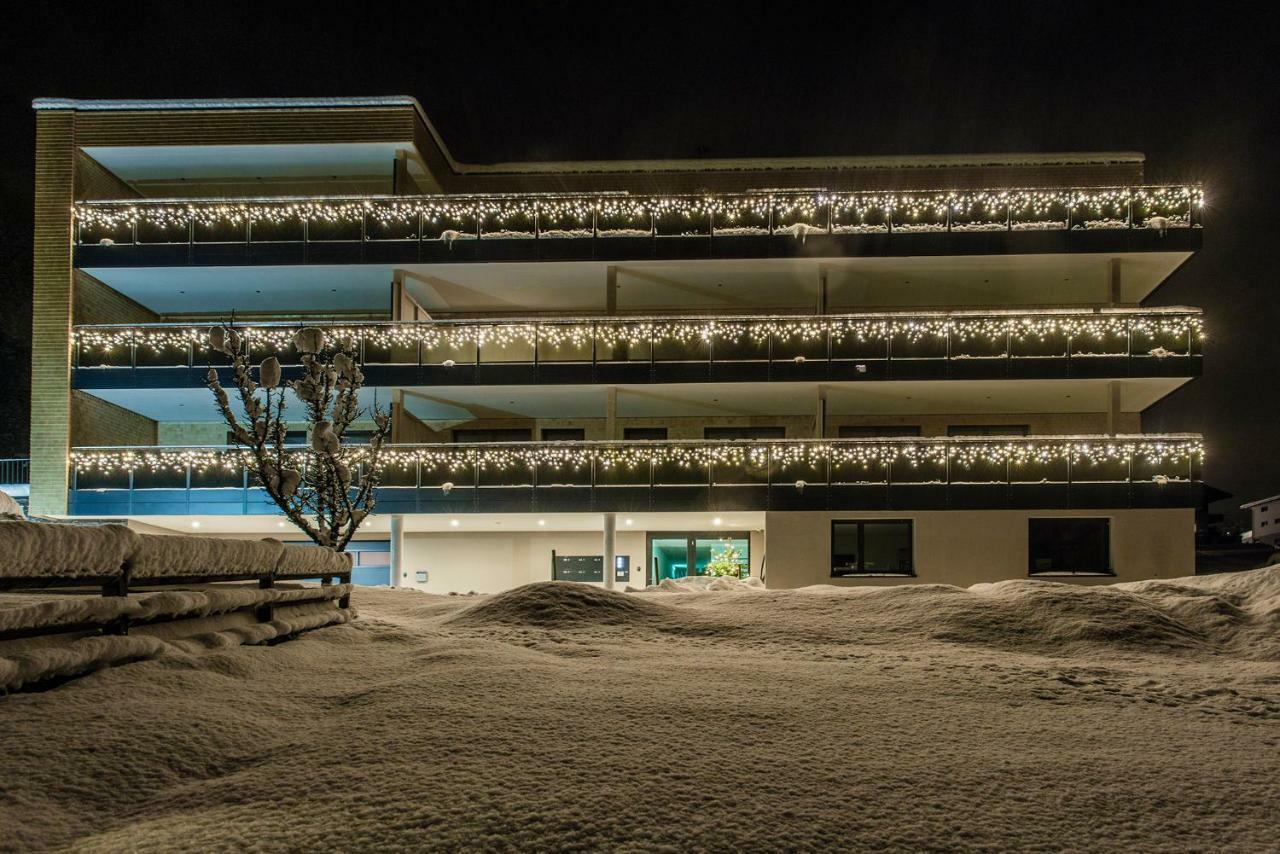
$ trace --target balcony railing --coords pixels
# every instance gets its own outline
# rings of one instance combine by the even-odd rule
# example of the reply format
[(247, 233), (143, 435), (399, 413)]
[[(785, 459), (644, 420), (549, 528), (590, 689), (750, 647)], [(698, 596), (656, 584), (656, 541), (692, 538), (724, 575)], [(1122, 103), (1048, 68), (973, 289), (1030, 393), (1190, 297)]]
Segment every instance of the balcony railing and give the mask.
[[(1194, 506), (1204, 448), (1198, 435), (941, 438), (711, 442), (700, 441), (394, 445), (384, 449), (377, 500), (383, 512), (504, 512), (570, 510), (799, 509)], [(71, 456), (73, 513), (272, 513), (273, 505), (255, 483), (242, 450), (206, 447), (76, 448)], [(308, 451), (300, 447), (291, 451), (299, 467), (305, 467)], [(357, 471), (365, 449), (352, 448), (350, 462)]]
[(0, 459), (0, 484), (7, 485), (30, 484), (30, 458), (10, 458)]
[[(317, 323), (334, 342), (356, 353), (373, 383), (410, 385), (791, 380), (1182, 376), (1197, 371), (1203, 332), (1201, 312), (1186, 308), (931, 313), (927, 312), (797, 316), (575, 318), (337, 323)], [(192, 325), (76, 326), (77, 387), (202, 383), (206, 367), (226, 365), (226, 356), (207, 347), (208, 328)], [(292, 342), (298, 323), (257, 323), (238, 328), (258, 359), (274, 354), (284, 365), (298, 365)], [(111, 376), (121, 367), (152, 376)]]
[(74, 207), (80, 266), (120, 264), (348, 263), (354, 261), (439, 261), (656, 257), (737, 257), (837, 253), (863, 238), (920, 235), (1087, 232), (1145, 229), (1159, 234), (1200, 227), (1204, 193), (1198, 186), (1141, 186), (1105, 188), (1036, 188), (919, 192), (832, 192), (813, 190), (649, 197), (621, 193), (559, 195), (401, 196), (122, 200), (82, 202)]

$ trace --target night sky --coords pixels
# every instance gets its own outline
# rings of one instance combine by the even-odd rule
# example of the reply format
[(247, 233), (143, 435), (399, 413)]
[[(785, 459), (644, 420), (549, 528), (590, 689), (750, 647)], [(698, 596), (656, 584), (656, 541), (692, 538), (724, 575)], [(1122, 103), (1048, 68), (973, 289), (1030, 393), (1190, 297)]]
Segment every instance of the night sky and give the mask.
[(1202, 430), (1208, 445), (1206, 480), (1243, 501), (1280, 492), (1280, 297), (1280, 168), (1278, 47), (1269, 39), (1280, 19), (1260, 3), (846, 3), (830, 13), (819, 4), (627, 4), (623, 15), (607, 3), (427, 4), (416, 18), (405, 4), (348, 4), (340, 16), (322, 6), (218, 3), (194, 12), (190, 4), (95, 4), (96, 11), (46, 4), (7, 14), (0, 47), (0, 283), (3, 289), (0, 456), (27, 453), (34, 122), (32, 97), (141, 98), (385, 95), (416, 95), (459, 161), (1122, 150), (1146, 152), (1148, 181), (1203, 181), (1209, 194), (1204, 249), (1158, 290), (1148, 304), (1198, 304), (1208, 313), (1205, 374), (1146, 413), (1147, 431)]

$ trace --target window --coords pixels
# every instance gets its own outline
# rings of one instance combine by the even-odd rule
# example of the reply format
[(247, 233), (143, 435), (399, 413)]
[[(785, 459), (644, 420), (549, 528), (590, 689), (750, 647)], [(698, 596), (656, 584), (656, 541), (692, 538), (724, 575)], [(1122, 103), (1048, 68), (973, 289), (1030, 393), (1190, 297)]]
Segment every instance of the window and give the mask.
[(531, 441), (532, 433), (531, 429), (523, 428), (501, 428), (497, 429), (453, 429), (453, 441), (461, 443), (491, 443), (524, 442)]
[(1057, 518), (1033, 518), (1029, 520), (1029, 575), (1112, 575), (1110, 548), (1110, 518), (1061, 517)]
[(541, 437), (543, 441), (583, 441), (585, 438), (585, 428), (543, 428), (541, 432)]
[(762, 427), (704, 427), (704, 438), (716, 440), (769, 439), (785, 439), (785, 426), (764, 426)]
[(665, 440), (668, 438), (668, 428), (664, 427), (626, 427), (624, 430), (624, 440), (648, 441)]
[(947, 435), (952, 437), (975, 436), (1026, 436), (1030, 434), (1029, 425), (1021, 424), (1012, 424), (1010, 425), (949, 425)]
[(832, 520), (831, 576), (838, 577), (865, 575), (878, 576), (914, 576), (913, 549), (913, 521), (907, 520)]
[(882, 438), (905, 437), (917, 437), (921, 435), (921, 427), (916, 425), (880, 426), (847, 425), (838, 426), (838, 438)]

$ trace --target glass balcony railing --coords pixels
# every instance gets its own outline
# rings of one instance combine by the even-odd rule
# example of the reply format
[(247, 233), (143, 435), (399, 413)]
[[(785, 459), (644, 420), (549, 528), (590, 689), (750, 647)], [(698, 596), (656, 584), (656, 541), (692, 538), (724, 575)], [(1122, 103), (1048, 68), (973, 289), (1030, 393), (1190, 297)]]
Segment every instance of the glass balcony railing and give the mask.
[[(874, 506), (918, 508), (1157, 506), (1194, 506), (1204, 449), (1198, 435), (1175, 435), (936, 438), (714, 442), (699, 441), (393, 445), (386, 448), (381, 459), (378, 498), (384, 512), (485, 512), (568, 509), (836, 509)], [(75, 448), (71, 456), (73, 512), (197, 512), (272, 513), (270, 501), (254, 484), (242, 450), (206, 447)], [(358, 470), (366, 449), (351, 448), (351, 464)], [(306, 448), (291, 451), (301, 469), (308, 463)]]
[[(912, 378), (1073, 377), (1187, 374), (1200, 355), (1204, 333), (1201, 312), (1186, 308), (931, 313), (927, 312), (799, 316), (568, 318), (400, 322), (315, 323), (362, 361), (371, 382), (382, 379), (401, 384), (447, 385), (525, 381), (555, 383)], [(155, 324), (124, 326), (81, 326), (74, 329), (78, 386), (91, 388), (95, 377), (122, 368), (155, 373), (163, 369), (201, 369), (186, 376), (191, 383), (202, 383), (204, 368), (226, 364), (226, 356), (207, 348), (207, 326)], [(298, 364), (291, 342), (299, 323), (252, 323), (238, 328), (257, 358), (276, 355), (286, 366)]]
[(629, 257), (633, 254), (680, 257), (720, 252), (727, 256), (818, 254), (839, 250), (845, 238), (930, 234), (1106, 231), (1147, 229), (1160, 234), (1202, 226), (1203, 190), (1196, 186), (1140, 186), (1103, 188), (1033, 188), (927, 192), (791, 190), (711, 195), (638, 196), (626, 193), (445, 196), (307, 197), (197, 200), (181, 199), (89, 201), (75, 204), (75, 241), (84, 260), (95, 263), (341, 263), (353, 261), (462, 261), (475, 259), (532, 258)]

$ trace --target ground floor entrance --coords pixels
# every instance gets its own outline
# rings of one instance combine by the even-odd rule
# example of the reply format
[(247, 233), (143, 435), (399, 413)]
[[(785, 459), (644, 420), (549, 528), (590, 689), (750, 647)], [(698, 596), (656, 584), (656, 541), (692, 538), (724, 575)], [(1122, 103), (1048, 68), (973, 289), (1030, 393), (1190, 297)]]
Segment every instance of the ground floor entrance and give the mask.
[(699, 575), (730, 576), (743, 579), (750, 574), (750, 533), (746, 531), (714, 531), (710, 532), (649, 532), (647, 539), (647, 584), (655, 585), (666, 579), (677, 579)]

